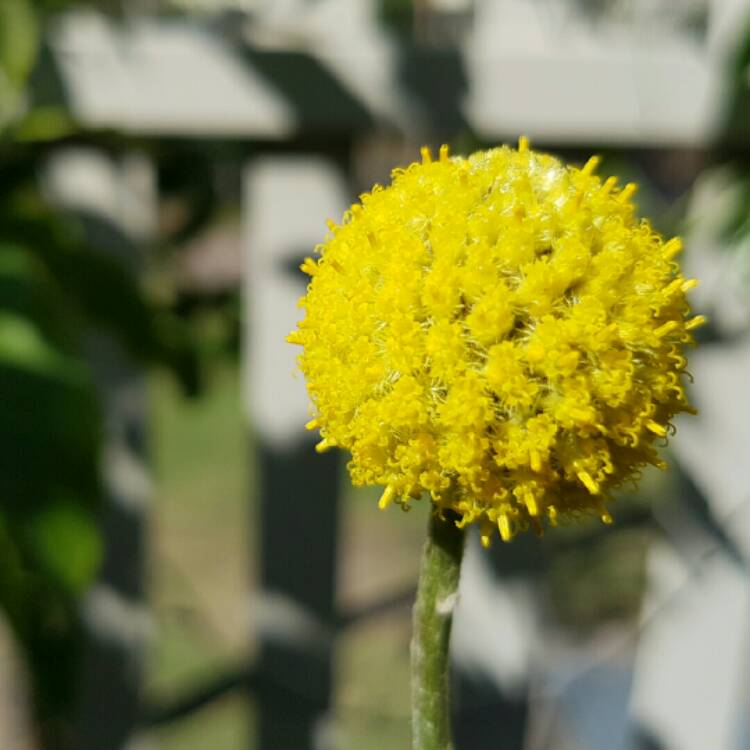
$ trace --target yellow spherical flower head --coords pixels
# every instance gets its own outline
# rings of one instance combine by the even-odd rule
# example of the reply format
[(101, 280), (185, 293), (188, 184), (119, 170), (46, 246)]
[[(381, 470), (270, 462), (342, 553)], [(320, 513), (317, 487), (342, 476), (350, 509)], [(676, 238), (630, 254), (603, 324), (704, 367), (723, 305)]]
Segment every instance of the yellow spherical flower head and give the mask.
[(478, 521), (485, 545), (496, 528), (505, 541), (530, 526), (541, 532), (544, 520), (594, 513), (610, 523), (605, 504), (613, 488), (634, 477), (645, 464), (661, 465), (654, 442), (666, 437), (674, 414), (690, 410), (681, 379), (686, 363), (681, 350), (703, 318), (690, 318), (685, 294), (696, 282), (682, 278), (674, 258), (682, 247), (677, 238), (665, 242), (646, 220), (637, 219), (631, 199), (635, 185), (618, 189), (614, 177), (603, 182), (594, 173), (596, 157), (580, 169), (533, 151), (522, 138), (518, 150), (502, 147), (459, 158), (442, 147), (437, 161), (423, 148), (422, 162), (394, 171), (390, 187), (377, 186), (347, 212), (340, 227), (331, 222), (317, 262), (307, 259), (301, 268), (313, 278), (301, 303), (307, 315), (288, 341), (303, 346), (300, 362), (316, 416), (307, 426), (321, 431), (319, 451), (338, 446), (351, 452), (349, 467), (355, 485), (384, 485), (381, 508), (394, 501), (405, 505), (427, 492), (438, 510), (451, 509), (460, 517), (459, 525)]

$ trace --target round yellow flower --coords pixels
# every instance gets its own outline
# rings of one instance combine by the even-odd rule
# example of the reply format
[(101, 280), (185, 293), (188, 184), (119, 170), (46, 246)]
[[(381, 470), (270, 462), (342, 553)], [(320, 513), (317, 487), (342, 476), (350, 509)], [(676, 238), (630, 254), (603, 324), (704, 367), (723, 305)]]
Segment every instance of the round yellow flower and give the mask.
[(376, 186), (347, 212), (341, 225), (331, 223), (317, 262), (307, 258), (301, 267), (313, 278), (301, 303), (307, 315), (288, 340), (304, 347), (300, 360), (315, 414), (308, 428), (321, 430), (320, 451), (339, 445), (351, 453), (349, 468), (355, 485), (384, 485), (381, 507), (429, 494), (438, 509), (451, 509), (460, 516), (459, 525), (478, 521), (485, 545), (496, 528), (504, 540), (531, 526), (541, 533), (544, 519), (594, 513), (610, 523), (605, 504), (613, 488), (634, 477), (645, 464), (661, 465), (654, 442), (667, 436), (675, 413), (690, 410), (681, 379), (686, 363), (681, 350), (703, 318), (689, 316), (685, 293), (697, 282), (683, 279), (674, 260), (682, 245), (677, 237), (665, 242), (647, 221), (636, 218), (631, 200), (635, 184), (619, 189), (614, 178), (603, 181), (595, 175), (596, 156), (579, 169), (532, 150), (522, 138), (517, 150), (506, 147), (476, 153), (467, 158), (450, 157), (444, 145), (436, 162), (424, 148), (421, 162), (394, 171), (390, 187)]

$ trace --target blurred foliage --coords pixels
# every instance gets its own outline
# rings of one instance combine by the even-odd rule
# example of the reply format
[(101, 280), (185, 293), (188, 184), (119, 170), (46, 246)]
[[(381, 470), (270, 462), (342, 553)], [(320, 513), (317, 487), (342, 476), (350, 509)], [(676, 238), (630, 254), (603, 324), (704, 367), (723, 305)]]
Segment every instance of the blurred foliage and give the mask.
[[(27, 658), (42, 742), (47, 746), (65, 746), (64, 716), (71, 713), (80, 630), (76, 601), (94, 575), (101, 555), (95, 515), (100, 491), (97, 463), (101, 429), (94, 385), (80, 352), (82, 329), (68, 303), (68, 294), (35, 247), (12, 230), (18, 219), (13, 207), (15, 193), (5, 180), (0, 197), (0, 385), (4, 399), (2, 429), (0, 433), (0, 589), (0, 603)], [(9, 211), (13, 211), (14, 222), (7, 221)], [(40, 222), (39, 229), (51, 229)]]
[(46, 21), (57, 13), (72, 7), (90, 6), (114, 12), (120, 5), (114, 0), (1, 0), (0, 5), (0, 130), (14, 125), (23, 129), (29, 127), (28, 119), (60, 118), (63, 112), (40, 109), (33, 106), (33, 97), (27, 86), (30, 77), (38, 61), (43, 44), (43, 32)]
[(190, 335), (176, 316), (155, 306), (144, 294), (130, 264), (93, 243), (101, 233), (90, 231), (102, 218), (67, 215), (46, 201), (36, 182), (43, 163), (72, 131), (73, 125), (63, 106), (39, 105), (30, 84), (43, 47), (40, 40), (47, 16), (75, 3), (59, 0), (1, 0), (0, 5), (0, 391), (3, 395), (3, 417), (0, 432), (0, 605), (23, 652), (29, 673), (37, 731), (42, 748), (77, 748), (73, 730), (83, 639), (80, 603), (97, 572), (103, 554), (97, 519), (103, 494), (99, 462), (104, 433), (98, 386), (88, 354), (93, 336), (106, 335), (136, 359), (166, 365), (190, 391), (197, 387)]
[(0, 7), (0, 64), (7, 84), (18, 89), (22, 88), (34, 64), (36, 58), (38, 41), (38, 29), (36, 16), (32, 5), (26, 0), (5, 0)]

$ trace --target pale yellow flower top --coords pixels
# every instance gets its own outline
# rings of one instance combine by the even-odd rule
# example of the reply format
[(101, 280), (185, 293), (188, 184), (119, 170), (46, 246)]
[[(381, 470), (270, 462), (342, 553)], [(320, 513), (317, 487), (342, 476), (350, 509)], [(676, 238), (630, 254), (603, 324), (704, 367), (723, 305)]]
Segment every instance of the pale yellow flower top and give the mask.
[(612, 489), (637, 475), (644, 464), (662, 465), (654, 443), (664, 443), (675, 413), (690, 410), (683, 387), (684, 347), (703, 318), (690, 316), (685, 294), (697, 282), (683, 278), (674, 259), (681, 249), (680, 239), (665, 240), (644, 220), (636, 217), (631, 199), (636, 185), (618, 188), (614, 177), (603, 181), (595, 174), (596, 156), (580, 169), (533, 151), (522, 138), (517, 150), (506, 147), (476, 153), (467, 158), (450, 157), (445, 146), (435, 162), (424, 148), (421, 162), (394, 171), (390, 187), (376, 186), (329, 231), (317, 261), (306, 259), (301, 268), (313, 278), (301, 303), (307, 315), (288, 340), (303, 347), (298, 363), (306, 377), (314, 417), (307, 428), (320, 430), (319, 451), (338, 446), (352, 453), (349, 468), (355, 485), (383, 485), (382, 508), (394, 501), (403, 505), (427, 492), (438, 509), (453, 509), (460, 517), (459, 525), (479, 522), (483, 542), (488, 545), (494, 527), (505, 541), (530, 526), (541, 532), (545, 517), (552, 526), (561, 517), (593, 513), (610, 523), (605, 505)]

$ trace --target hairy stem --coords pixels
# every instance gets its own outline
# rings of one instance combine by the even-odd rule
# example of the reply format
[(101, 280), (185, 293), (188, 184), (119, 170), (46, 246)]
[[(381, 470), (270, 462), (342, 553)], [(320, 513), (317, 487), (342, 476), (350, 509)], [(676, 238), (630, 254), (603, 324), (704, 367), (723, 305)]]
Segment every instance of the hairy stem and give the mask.
[(412, 715), (413, 750), (450, 750), (452, 746), (450, 720), (449, 677), (449, 644), (454, 606), (456, 604), (465, 533), (455, 525), (456, 515), (447, 511), (443, 518), (432, 512), (430, 519), (427, 539), (423, 548), (417, 596), (413, 612), (413, 633), (411, 647)]

